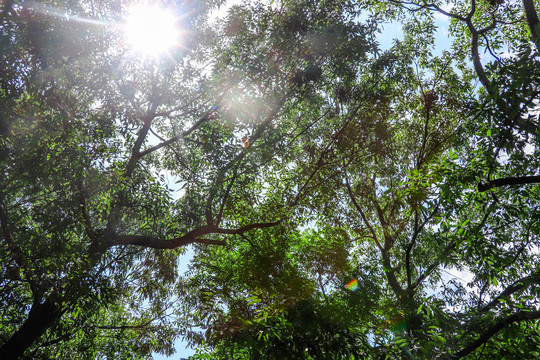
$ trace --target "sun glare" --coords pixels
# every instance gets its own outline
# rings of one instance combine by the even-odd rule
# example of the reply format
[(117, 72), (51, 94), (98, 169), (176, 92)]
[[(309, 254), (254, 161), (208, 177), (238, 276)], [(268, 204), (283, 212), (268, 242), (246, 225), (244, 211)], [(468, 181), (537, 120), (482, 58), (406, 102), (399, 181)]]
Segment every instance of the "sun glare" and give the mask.
[(179, 45), (180, 32), (177, 18), (171, 9), (162, 8), (156, 5), (142, 5), (132, 8), (127, 17), (124, 26), (124, 32), (127, 43), (133, 51), (144, 56), (158, 57), (174, 47)]

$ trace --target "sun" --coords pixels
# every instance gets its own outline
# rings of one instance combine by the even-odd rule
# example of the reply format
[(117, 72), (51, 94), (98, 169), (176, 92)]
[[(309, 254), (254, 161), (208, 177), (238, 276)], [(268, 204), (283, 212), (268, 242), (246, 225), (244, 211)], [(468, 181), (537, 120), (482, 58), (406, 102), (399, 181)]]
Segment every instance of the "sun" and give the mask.
[(158, 57), (167, 52), (179, 44), (181, 32), (180, 33), (179, 22), (173, 10), (160, 7), (156, 4), (133, 6), (125, 20), (123, 30), (125, 36), (126, 42), (133, 51), (146, 57)]

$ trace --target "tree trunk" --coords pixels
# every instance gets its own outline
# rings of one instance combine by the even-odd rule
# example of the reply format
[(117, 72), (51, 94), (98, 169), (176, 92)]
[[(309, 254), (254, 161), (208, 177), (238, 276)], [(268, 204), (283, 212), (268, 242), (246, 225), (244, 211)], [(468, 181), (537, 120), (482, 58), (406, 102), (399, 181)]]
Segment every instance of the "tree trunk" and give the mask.
[(538, 50), (540, 50), (540, 21), (534, 5), (534, 0), (523, 0), (524, 11), (526, 18), (531, 34), (532, 41), (534, 42)]
[(51, 327), (55, 321), (61, 317), (61, 312), (59, 306), (55, 305), (49, 298), (44, 303), (34, 302), (26, 320), (22, 326), (15, 332), (7, 342), (0, 347), (0, 352), (2, 359), (9, 360), (19, 359), (31, 345), (39, 339), (47, 329)]

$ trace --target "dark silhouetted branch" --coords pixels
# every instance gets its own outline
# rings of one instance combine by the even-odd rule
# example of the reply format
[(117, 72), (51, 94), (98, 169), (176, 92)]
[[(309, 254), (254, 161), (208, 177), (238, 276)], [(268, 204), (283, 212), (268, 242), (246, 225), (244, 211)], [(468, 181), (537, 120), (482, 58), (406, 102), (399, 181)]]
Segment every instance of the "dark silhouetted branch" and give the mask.
[(42, 303), (38, 300), (34, 301), (27, 318), (14, 334), (9, 339), (9, 340), (0, 347), (0, 351), (3, 359), (11, 359), (15, 360), (21, 358), (26, 350), (41, 337), (50, 326), (62, 316), (61, 309), (50, 299)]
[(536, 272), (523, 278), (516, 281), (504, 289), (499, 295), (494, 298), (479, 311), (483, 312), (487, 312), (493, 308), (499, 303), (501, 299), (507, 298), (516, 292), (521, 290), (534, 283), (539, 284), (540, 280), (538, 277), (540, 273)]
[(480, 336), (480, 337), (466, 346), (460, 351), (450, 357), (450, 359), (455, 360), (460, 359), (471, 353), (479, 347), (486, 343), (487, 341), (501, 330), (513, 323), (522, 321), (527, 320), (533, 320), (540, 319), (540, 311), (522, 311), (500, 319), (494, 323), (484, 332)]
[(518, 185), (538, 183), (540, 182), (540, 176), (525, 176), (521, 177), (510, 177), (492, 180), (485, 183), (478, 183), (478, 191), (484, 192), (492, 188), (504, 186), (509, 185)]
[(532, 40), (535, 44), (538, 50), (540, 50), (540, 21), (537, 14), (534, 4), (534, 0), (523, 0), (523, 5), (527, 22), (531, 33)]
[(237, 229), (228, 229), (220, 228), (215, 225), (209, 225), (201, 226), (191, 231), (180, 237), (169, 239), (162, 239), (157, 237), (146, 235), (117, 235), (109, 240), (110, 246), (114, 246), (131, 245), (157, 249), (175, 249), (190, 244), (195, 243), (215, 245), (224, 245), (227, 243), (223, 240), (219, 240), (200, 238), (205, 235), (215, 234), (240, 235), (251, 230), (272, 227), (278, 225), (281, 221), (269, 223), (255, 223), (244, 226)]

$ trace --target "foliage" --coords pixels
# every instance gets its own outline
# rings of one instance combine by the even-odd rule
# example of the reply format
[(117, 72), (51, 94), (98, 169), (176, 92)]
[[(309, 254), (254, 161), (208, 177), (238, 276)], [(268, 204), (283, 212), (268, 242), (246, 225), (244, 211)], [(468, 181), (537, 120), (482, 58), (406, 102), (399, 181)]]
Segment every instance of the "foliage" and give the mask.
[[(179, 13), (186, 40), (166, 56), (142, 59), (127, 48), (118, 28), (130, 2), (65, 1), (50, 2), (2, 2), (0, 10), (0, 173), (0, 297), (4, 315), (0, 319), (0, 352), (8, 358), (149, 358), (154, 353), (173, 354), (175, 340), (182, 336), (199, 349), (192, 359), (341, 359), (537, 357), (539, 337), (538, 189), (538, 100), (540, 81), (537, 10), (531, 1), (345, 1), (260, 1), (231, 6), (224, 16), (210, 16), (221, 3), (171, 1), (167, 5)], [(386, 20), (401, 24), (404, 38), (381, 50), (376, 35)], [(452, 49), (436, 50), (437, 18), (449, 20)], [(196, 251), (187, 274), (179, 274), (179, 262), (188, 244)]]

